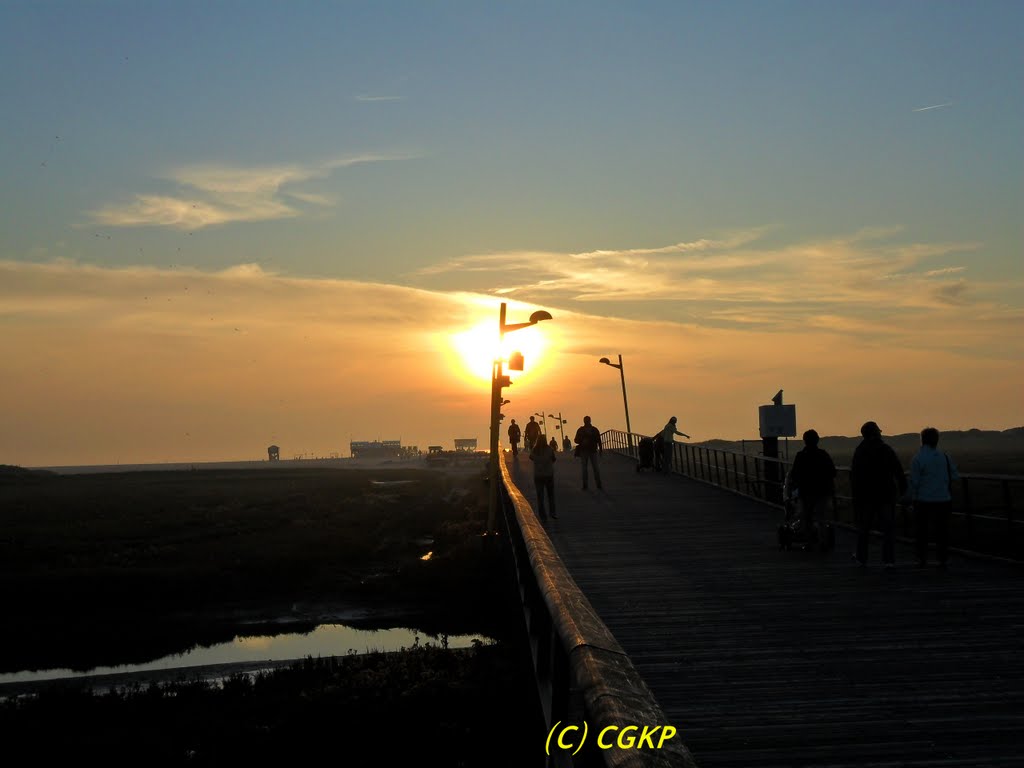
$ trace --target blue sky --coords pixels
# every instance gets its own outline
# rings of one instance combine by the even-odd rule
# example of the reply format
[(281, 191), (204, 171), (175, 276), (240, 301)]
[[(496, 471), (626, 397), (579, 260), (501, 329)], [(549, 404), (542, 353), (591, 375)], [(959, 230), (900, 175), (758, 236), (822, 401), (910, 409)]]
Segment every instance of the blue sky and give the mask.
[[(350, 281), (346, 293), (358, 303), (357, 283), (423, 290), (442, 296), (491, 296), (609, 320), (677, 323), (676, 336), (691, 328), (778, 334), (808, 326), (840, 334), (836, 344), (876, 342), (898, 327), (903, 348), (956, 346), (966, 364), (979, 356), (1004, 363), (1001, 375), (1020, 375), (1022, 161), (1024, 56), (1019, 42), (1024, 6), (1017, 2), (413, 3), (133, 3), (11, 2), (0, 5), (0, 172), (0, 260), (11, 269), (2, 321), (30, 336), (24, 306), (54, 306), (54, 294), (26, 294), (26, 270), (60, 263), (65, 270), (99, 268), (111, 279), (140, 268), (171, 280), (184, 269), (209, 276), (250, 264), (249, 278)], [(1008, 427), (1021, 415), (1020, 398), (1004, 403)], [(963, 412), (957, 425), (994, 418)]]

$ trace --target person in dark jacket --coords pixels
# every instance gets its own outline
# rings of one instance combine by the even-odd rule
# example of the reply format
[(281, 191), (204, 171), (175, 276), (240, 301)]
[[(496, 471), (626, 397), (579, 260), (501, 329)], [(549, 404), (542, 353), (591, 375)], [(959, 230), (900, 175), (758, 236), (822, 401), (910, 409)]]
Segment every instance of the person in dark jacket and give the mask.
[(588, 464), (592, 465), (595, 482), (599, 490), (602, 486), (598, 458), (602, 450), (601, 437), (600, 431), (592, 425), (590, 416), (585, 416), (583, 425), (578, 428), (575, 436), (576, 452), (581, 460), (582, 474), (582, 489), (586, 490), (588, 486)]
[(541, 435), (540, 424), (536, 422), (534, 416), (530, 416), (523, 435), (525, 440), (525, 446), (527, 451), (531, 451), (536, 442), (539, 440)]
[(801, 507), (801, 519), (803, 536), (806, 541), (813, 543), (816, 537), (815, 519), (824, 520), (834, 494), (835, 486), (836, 468), (830, 455), (818, 446), (820, 438), (815, 429), (809, 429), (803, 433), (804, 448), (796, 454), (787, 482), (787, 491), (798, 496)]
[(518, 456), (518, 450), (521, 437), (521, 429), (513, 418), (508, 428), (508, 434), (512, 452), (514, 456)]
[(868, 552), (868, 540), (873, 521), (877, 523), (883, 534), (882, 558), (887, 569), (895, 566), (895, 507), (897, 500), (906, 493), (907, 483), (903, 468), (893, 449), (882, 440), (880, 427), (874, 421), (868, 421), (860, 428), (863, 439), (855, 450), (850, 469), (850, 479), (853, 503), (858, 525), (858, 542), (854, 558), (862, 565), (866, 565)]

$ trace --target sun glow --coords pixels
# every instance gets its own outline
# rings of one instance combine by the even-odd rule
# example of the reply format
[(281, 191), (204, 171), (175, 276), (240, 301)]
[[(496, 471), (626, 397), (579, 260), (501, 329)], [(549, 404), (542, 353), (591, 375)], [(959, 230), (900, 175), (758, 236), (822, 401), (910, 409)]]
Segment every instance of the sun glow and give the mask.
[(545, 340), (536, 325), (507, 333), (499, 351), (499, 324), (493, 320), (481, 322), (469, 329), (451, 335), (451, 344), (455, 366), (461, 375), (473, 380), (490, 381), (492, 368), (499, 355), (505, 362), (506, 373), (508, 357), (516, 351), (523, 354), (525, 363), (523, 372), (511, 372), (511, 377), (527, 376), (541, 364), (546, 346)]

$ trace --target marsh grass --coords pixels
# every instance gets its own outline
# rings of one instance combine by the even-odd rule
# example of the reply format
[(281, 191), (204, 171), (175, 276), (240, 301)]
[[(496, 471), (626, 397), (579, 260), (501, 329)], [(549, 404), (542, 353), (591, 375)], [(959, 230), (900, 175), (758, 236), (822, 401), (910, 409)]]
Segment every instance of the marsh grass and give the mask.
[[(85, 761), (113, 765), (293, 765), (298, 760), (330, 758), (336, 764), (511, 766), (534, 765), (543, 745), (532, 689), (521, 683), (530, 670), (517, 655), (499, 646), (480, 646), (460, 651), (417, 645), (399, 653), (307, 659), (268, 673), (232, 676), (220, 684), (188, 680), (118, 689), (100, 695), (78, 687), (53, 688), (36, 697), (0, 703), (0, 730), (10, 735), (4, 743), (4, 755), (20, 764), (68, 764)], [(372, 755), (372, 760), (356, 759), (358, 755)]]
[[(281, 470), (150, 472), (67, 476), (0, 472), (0, 585), (9, 622), (0, 672), (59, 665), (79, 669), (104, 664), (132, 663), (232, 638), (241, 625), (264, 622), (269, 626), (295, 603), (384, 607), (418, 615), (436, 631), (493, 633), (495, 612), (486, 606), (491, 574), (478, 542), (484, 518), (480, 500), (485, 499), (482, 473), (454, 476), (431, 470), (401, 469), (380, 470), (286, 469)], [(424, 563), (425, 540), (435, 555)]]

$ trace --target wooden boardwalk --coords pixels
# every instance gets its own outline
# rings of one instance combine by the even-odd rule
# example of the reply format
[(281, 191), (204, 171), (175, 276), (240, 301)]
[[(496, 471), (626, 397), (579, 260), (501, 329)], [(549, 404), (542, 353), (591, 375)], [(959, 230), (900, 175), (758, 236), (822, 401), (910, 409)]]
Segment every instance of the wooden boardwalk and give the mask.
[[(637, 473), (628, 459), (607, 452), (602, 460), (603, 490), (581, 490), (579, 462), (559, 452), (556, 467), (556, 496), (559, 518), (546, 524), (549, 535), (572, 575), (627, 653), (702, 768), (725, 766), (1024, 766), (1024, 569), (1012, 564), (952, 557), (949, 570), (913, 568), (911, 548), (897, 545), (897, 568), (886, 571), (880, 565), (880, 541), (872, 541), (867, 568), (852, 562), (853, 533), (840, 529), (835, 553), (778, 552), (775, 531), (781, 514), (775, 509), (684, 477)], [(531, 463), (522, 455), (512, 465), (513, 479), (536, 509)]]

